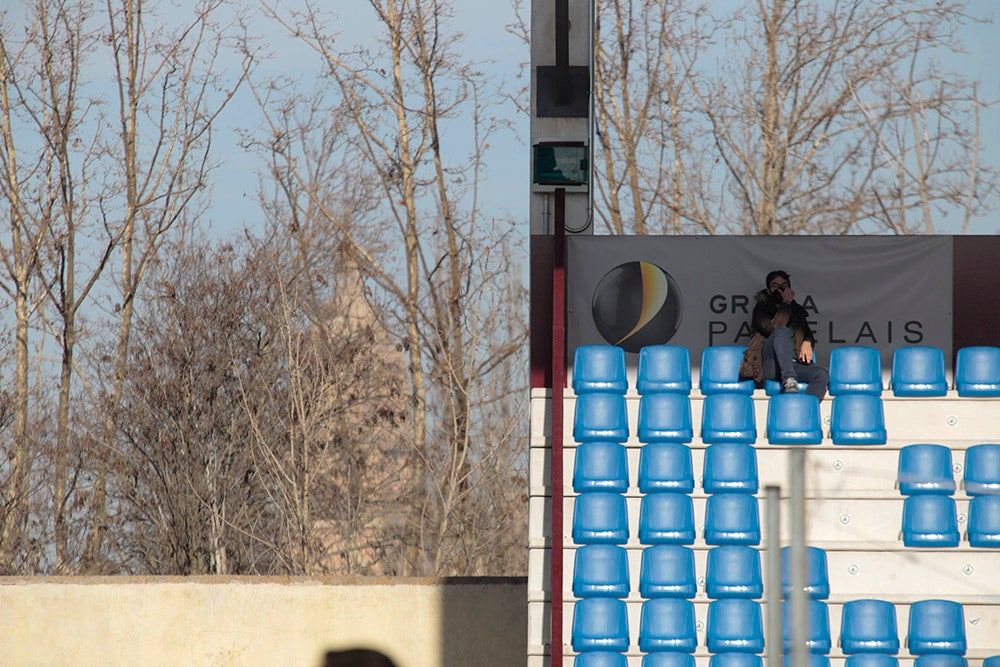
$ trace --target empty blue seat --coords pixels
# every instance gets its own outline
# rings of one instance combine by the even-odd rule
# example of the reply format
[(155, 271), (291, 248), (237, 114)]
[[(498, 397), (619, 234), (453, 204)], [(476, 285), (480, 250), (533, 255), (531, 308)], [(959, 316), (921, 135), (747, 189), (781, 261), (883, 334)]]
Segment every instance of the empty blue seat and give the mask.
[(957, 354), (955, 374), (955, 386), (959, 396), (980, 397), (995, 397), (1000, 396), (1000, 347), (992, 346), (971, 346), (960, 348)]
[(702, 352), (699, 382), (699, 387), (702, 394), (706, 395), (720, 393), (737, 393), (751, 395), (756, 387), (752, 380), (740, 381), (739, 376), (739, 369), (742, 362), (745, 347), (737, 345), (717, 345), (704, 348)]
[(883, 387), (881, 360), (879, 350), (875, 347), (856, 345), (850, 345), (833, 348), (830, 355), (830, 379), (827, 391), (833, 396), (853, 394), (881, 395)]
[(902, 519), (902, 532), (904, 547), (958, 547), (960, 536), (957, 520), (957, 508), (954, 498), (948, 496), (925, 494), (908, 496), (904, 501)]
[(571, 639), (573, 650), (579, 653), (591, 651), (616, 652), (626, 652), (629, 646), (629, 638), (627, 608), (624, 600), (612, 598), (595, 597), (578, 600), (574, 605)]
[(659, 544), (642, 549), (640, 568), (639, 591), (642, 598), (677, 597), (689, 599), (695, 597), (697, 590), (697, 579), (695, 569), (694, 551), (687, 546), (672, 544)]
[(628, 540), (628, 523), (625, 495), (606, 492), (589, 492), (576, 496), (574, 504), (572, 532), (573, 541), (577, 544), (625, 544)]
[(910, 605), (906, 647), (911, 655), (940, 654), (965, 655), (967, 648), (963, 605), (953, 601), (936, 599), (916, 601)]
[(696, 662), (694, 656), (688, 653), (673, 651), (660, 651), (647, 654), (642, 658), (641, 667), (695, 667)]
[(768, 408), (766, 433), (768, 441), (772, 444), (803, 445), (820, 444), (823, 436), (819, 400), (816, 396), (804, 393), (775, 394), (768, 401)]
[(757, 548), (741, 545), (724, 545), (709, 549), (706, 561), (705, 586), (708, 597), (713, 599), (730, 598), (760, 599), (763, 595), (763, 585), (760, 553)]
[(914, 667), (968, 667), (968, 660), (962, 656), (951, 654), (926, 654), (917, 657), (914, 661)]
[(869, 599), (859, 599), (846, 602), (842, 607), (840, 643), (841, 649), (845, 654), (868, 653), (897, 654), (900, 646), (895, 607), (891, 602), (885, 600)]
[(942, 349), (930, 346), (915, 345), (896, 349), (893, 353), (891, 375), (891, 388), (895, 396), (946, 396), (948, 388), (945, 371), (945, 357)]
[(985, 658), (983, 661), (983, 667), (1000, 667), (1000, 655), (995, 655)]
[(640, 650), (644, 652), (669, 651), (693, 653), (697, 645), (695, 608), (690, 600), (679, 598), (656, 598), (642, 602), (638, 643)]
[(706, 627), (706, 642), (708, 650), (713, 653), (734, 652), (761, 653), (764, 648), (764, 638), (761, 606), (757, 601), (743, 598), (715, 599), (709, 603)]
[[(827, 603), (816, 599), (808, 599), (807, 648), (810, 653), (828, 654), (832, 646), (829, 618), (829, 613)], [(783, 628), (783, 651), (788, 652), (792, 651), (792, 614), (797, 612), (793, 603), (789, 601), (785, 601), (782, 608)]]
[(692, 497), (686, 494), (665, 492), (644, 495), (640, 502), (640, 513), (638, 530), (640, 543), (645, 545), (662, 544), (680, 544), (689, 545), (694, 543), (695, 533), (693, 502)]
[(899, 663), (898, 659), (893, 655), (873, 653), (860, 653), (847, 656), (844, 662), (844, 667), (898, 667)]
[(609, 544), (591, 544), (582, 546), (576, 550), (572, 582), (572, 589), (575, 597), (605, 597), (624, 598), (629, 595), (630, 584), (627, 552), (623, 547)]
[(897, 479), (898, 487), (902, 495), (911, 495), (922, 493), (952, 495), (956, 488), (953, 470), (951, 449), (942, 445), (921, 443), (903, 446), (899, 453)]
[(712, 655), (709, 660), (709, 667), (763, 667), (763, 661), (761, 656), (753, 653), (737, 652), (731, 652), (720, 653)]
[(639, 441), (644, 443), (657, 442), (675, 442), (690, 443), (694, 436), (691, 413), (690, 398), (683, 394), (660, 393), (641, 396), (639, 405), (637, 431)]
[(878, 396), (859, 394), (847, 394), (834, 397), (831, 409), (831, 437), (834, 445), (878, 445), (887, 443), (887, 436), (882, 399)]
[(963, 485), (966, 494), (971, 496), (985, 494), (1000, 494), (1000, 444), (990, 443), (985, 443), (972, 446), (966, 449), (964, 460)]
[(625, 395), (604, 393), (582, 394), (576, 399), (574, 417), (573, 436), (577, 442), (600, 441), (625, 442), (629, 436)]
[(573, 489), (578, 493), (593, 491), (605, 491), (617, 493), (625, 493), (628, 487), (628, 470), (626, 449), (622, 443), (602, 441), (583, 442), (576, 447), (573, 474)]
[(642, 494), (663, 491), (682, 493), (691, 493), (694, 488), (694, 480), (691, 448), (686, 444), (666, 442), (658, 442), (645, 445), (640, 449), (638, 473), (638, 488)]
[(756, 439), (756, 421), (753, 398), (749, 395), (739, 394), (718, 393), (705, 396), (702, 407), (701, 440), (706, 443), (726, 442), (754, 443)]
[(720, 442), (709, 445), (704, 451), (702, 484), (705, 492), (711, 494), (722, 492), (758, 493), (759, 483), (756, 449), (752, 446), (744, 443)]
[(705, 543), (711, 545), (724, 545), (728, 544), (747, 545), (759, 545), (761, 538), (761, 534), (758, 501), (754, 495), (742, 493), (720, 493), (711, 495), (706, 499), (705, 518)]
[[(824, 600), (830, 597), (830, 589), (827, 554), (824, 549), (813, 546), (805, 546), (806, 570), (806, 583), (805, 592), (809, 598)], [(792, 574), (791, 547), (786, 546), (781, 548), (782, 570), (782, 596), (790, 599), (792, 591)]]
[(615, 653), (600, 651), (588, 652), (578, 654), (574, 661), (574, 667), (627, 667), (628, 663), (625, 655), (621, 653)]
[(625, 355), (623, 348), (602, 344), (579, 346), (575, 352), (572, 383), (574, 391), (577, 395), (596, 392), (620, 394), (624, 395), (628, 388)]
[(971, 547), (1000, 548), (1000, 496), (994, 495), (979, 495), (972, 498), (969, 504), (967, 537)]
[(692, 389), (690, 355), (687, 347), (663, 344), (646, 346), (640, 349), (638, 363), (636, 388), (639, 394), (666, 393), (677, 393), (688, 395)]

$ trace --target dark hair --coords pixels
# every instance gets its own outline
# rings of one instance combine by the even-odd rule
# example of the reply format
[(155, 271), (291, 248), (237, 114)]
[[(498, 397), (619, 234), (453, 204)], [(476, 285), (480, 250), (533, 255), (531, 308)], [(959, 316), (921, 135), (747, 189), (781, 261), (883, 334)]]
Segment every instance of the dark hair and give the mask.
[(765, 281), (765, 287), (770, 287), (772, 280), (776, 277), (780, 277), (785, 279), (790, 285), (791, 281), (789, 274), (783, 270), (774, 270), (767, 274)]

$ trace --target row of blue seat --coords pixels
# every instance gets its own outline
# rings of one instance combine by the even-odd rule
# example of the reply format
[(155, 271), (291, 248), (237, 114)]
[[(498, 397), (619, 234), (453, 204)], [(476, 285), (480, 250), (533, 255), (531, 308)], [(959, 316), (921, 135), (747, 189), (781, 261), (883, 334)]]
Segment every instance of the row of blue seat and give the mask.
[[(886, 444), (887, 436), (882, 398), (876, 395), (850, 394), (834, 397), (831, 409), (830, 436), (834, 444), (855, 445)], [(820, 444), (824, 436), (818, 399), (811, 394), (775, 394), (768, 401), (766, 436), (771, 444)], [(706, 396), (703, 403), (700, 436), (704, 443), (729, 442), (755, 443), (757, 439), (757, 427), (753, 397), (745, 394), (723, 393)], [(625, 396), (608, 393), (594, 393), (579, 396), (576, 400), (574, 416), (573, 437), (578, 442), (604, 441), (625, 442), (630, 437)], [(640, 442), (692, 442), (694, 435), (689, 397), (683, 395), (659, 394), (644, 396), (640, 399), (637, 435)]]
[[(950, 600), (931, 599), (916, 601), (910, 605), (905, 645), (911, 655), (947, 655), (964, 656), (967, 650), (964, 610), (961, 604)], [(758, 654), (763, 652), (765, 644), (761, 603), (744, 597), (710, 600), (705, 628), (705, 646), (710, 653), (736, 652)], [(699, 647), (694, 602), (683, 598), (654, 598), (642, 602), (638, 636), (638, 649), (646, 653), (663, 651), (692, 653)], [(839, 646), (844, 654), (870, 653), (893, 655), (899, 652), (900, 641), (894, 604), (884, 600), (865, 599), (849, 601), (843, 605)], [(575, 602), (572, 635), (573, 650), (578, 652), (599, 651), (623, 652), (629, 649), (630, 641), (626, 603), (616, 598), (586, 598)], [(810, 653), (825, 655), (831, 653), (832, 647), (828, 604), (822, 600), (808, 599), (807, 648)], [(782, 603), (783, 651), (790, 651), (792, 644), (792, 614), (797, 611), (791, 601)]]
[[(695, 487), (691, 448), (687, 444), (672, 442), (654, 442), (640, 448), (637, 485), (640, 493), (667, 492), (692, 493)], [(702, 485), (706, 493), (731, 492), (757, 493), (759, 487), (756, 448), (745, 443), (724, 442), (709, 445), (705, 450), (702, 473)], [(573, 473), (573, 488), (578, 494), (590, 491), (626, 492), (629, 486), (629, 476), (626, 449), (621, 443), (597, 441), (582, 443), (576, 447)]]
[[(914, 443), (901, 448), (899, 455), (897, 481), (900, 494), (911, 495), (922, 493), (953, 495), (957, 488), (951, 449), (943, 445), (928, 443)], [(1000, 494), (1000, 444), (982, 443), (968, 447), (965, 451), (962, 484), (966, 494), (970, 496)]]
[[(896, 396), (945, 396), (948, 390), (943, 351), (938, 347), (917, 345), (894, 349), (891, 367), (890, 387)], [(639, 355), (636, 389), (641, 394), (669, 392), (688, 394), (692, 389), (690, 355), (686, 347), (671, 345), (657, 345), (641, 348)], [(883, 389), (881, 356), (878, 349), (870, 346), (851, 345), (832, 348), (830, 355), (830, 394), (834, 396), (851, 393), (881, 394)], [(577, 394), (593, 392), (625, 393), (628, 388), (624, 350), (610, 345), (588, 345), (577, 348), (574, 360), (573, 387)], [(1000, 396), (1000, 346), (969, 346), (959, 349), (956, 357), (955, 388), (959, 396)], [(704, 348), (701, 359), (699, 388), (703, 394), (723, 392), (752, 393), (755, 387), (751, 381), (739, 381), (738, 372), (745, 347), (740, 345), (720, 345)], [(777, 393), (778, 386), (776, 382), (767, 385), (768, 393)]]
[[(704, 575), (705, 593), (712, 599), (735, 598), (760, 599), (764, 591), (759, 550), (751, 546), (723, 545), (708, 549)], [(644, 548), (641, 553), (638, 593), (644, 598), (671, 597), (694, 598), (697, 591), (697, 577), (693, 550), (687, 546), (672, 544), (661, 544)], [(572, 588), (575, 597), (628, 597), (631, 589), (627, 552), (624, 547), (607, 544), (590, 544), (578, 548), (575, 555)], [(826, 552), (820, 548), (811, 546), (806, 549), (807, 575), (805, 589), (807, 596), (817, 599), (828, 599), (830, 588)], [(781, 549), (782, 563), (782, 596), (788, 598), (792, 589), (790, 569), (789, 546)]]
[[(919, 494), (904, 498), (901, 530), (904, 547), (957, 547), (961, 539), (955, 499), (949, 495)], [(641, 496), (638, 529), (638, 541), (644, 545), (669, 544), (692, 545), (696, 538), (693, 498), (685, 493), (657, 492)], [(706, 545), (758, 545), (762, 541), (758, 499), (753, 494), (724, 492), (710, 495), (706, 498), (704, 536)], [(620, 493), (588, 492), (577, 496), (574, 505), (572, 524), (572, 538), (575, 544), (627, 544), (629, 537), (626, 497)], [(966, 535), (971, 547), (1000, 548), (1000, 495), (979, 495), (970, 500)]]
[[(696, 663), (693, 654), (676, 652), (657, 652), (643, 655), (641, 667), (695, 667)], [(624, 653), (598, 652), (579, 653), (574, 662), (574, 667), (628, 667), (628, 661)], [(709, 667), (763, 667), (763, 658), (756, 654), (733, 652), (725, 652), (712, 655), (709, 660)], [(876, 653), (860, 653), (847, 656), (843, 667), (899, 667), (899, 661), (896, 656)], [(952, 654), (922, 654), (913, 661), (913, 667), (969, 667), (968, 661), (965, 657)], [(830, 657), (821, 654), (808, 654), (808, 667), (830, 667)], [(983, 667), (1000, 667), (1000, 654), (983, 660)], [(792, 656), (786, 653), (783, 657), (783, 667), (792, 667)]]

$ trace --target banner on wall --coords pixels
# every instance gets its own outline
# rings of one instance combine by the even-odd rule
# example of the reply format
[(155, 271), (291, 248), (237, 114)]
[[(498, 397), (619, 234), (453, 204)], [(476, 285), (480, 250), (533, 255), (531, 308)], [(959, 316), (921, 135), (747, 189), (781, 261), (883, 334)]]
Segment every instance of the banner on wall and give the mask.
[(885, 368), (891, 364), (892, 350), (905, 345), (929, 345), (941, 348), (949, 360), (952, 355), (952, 237), (771, 237), (575, 236), (567, 238), (567, 339), (569, 359), (580, 344), (607, 343), (623, 346), (633, 364), (639, 349), (646, 345), (668, 343), (689, 347), (693, 364), (698, 365), (703, 347), (724, 344), (745, 344), (750, 338), (749, 322), (756, 292), (764, 287), (765, 274), (776, 268), (789, 272), (797, 301), (807, 309), (817, 341), (817, 362), (828, 366), (830, 349), (842, 345), (864, 345), (879, 348)]

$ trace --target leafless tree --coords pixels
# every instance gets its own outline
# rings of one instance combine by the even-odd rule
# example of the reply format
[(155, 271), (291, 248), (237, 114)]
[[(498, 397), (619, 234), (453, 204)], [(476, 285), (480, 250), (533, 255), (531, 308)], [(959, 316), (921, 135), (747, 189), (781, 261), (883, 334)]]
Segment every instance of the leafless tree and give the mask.
[[(416, 470), (409, 521), (411, 551), (400, 573), (438, 574), (477, 571), (482, 561), (466, 557), (471, 539), (468, 524), (477, 478), (499, 462), (494, 457), (515, 429), (480, 431), (477, 420), (496, 400), (512, 400), (505, 391), (486, 394), (507, 359), (518, 352), (524, 328), (509, 329), (506, 316), (486, 317), (509, 292), (507, 284), (512, 268), (505, 228), (481, 216), (479, 195), (483, 155), (493, 127), (486, 104), (489, 81), (458, 54), (458, 34), (451, 25), (451, 3), (419, 0), (388, 0), (369, 3), (379, 34), (373, 45), (344, 46), (329, 33), (318, 10), (291, 17), (272, 9), (272, 17), (312, 48), (330, 91), (322, 100), (311, 97), (275, 104), (276, 89), (258, 88), (258, 96), (268, 116), (272, 156), (287, 190), (293, 185), (297, 209), (321, 222), (325, 233), (355, 265), (371, 299), (406, 354), (411, 437), (406, 465)], [(358, 194), (350, 211), (364, 210), (364, 219), (332, 205), (331, 190)], [(337, 139), (331, 125), (315, 125), (318, 118), (337, 118)]]

